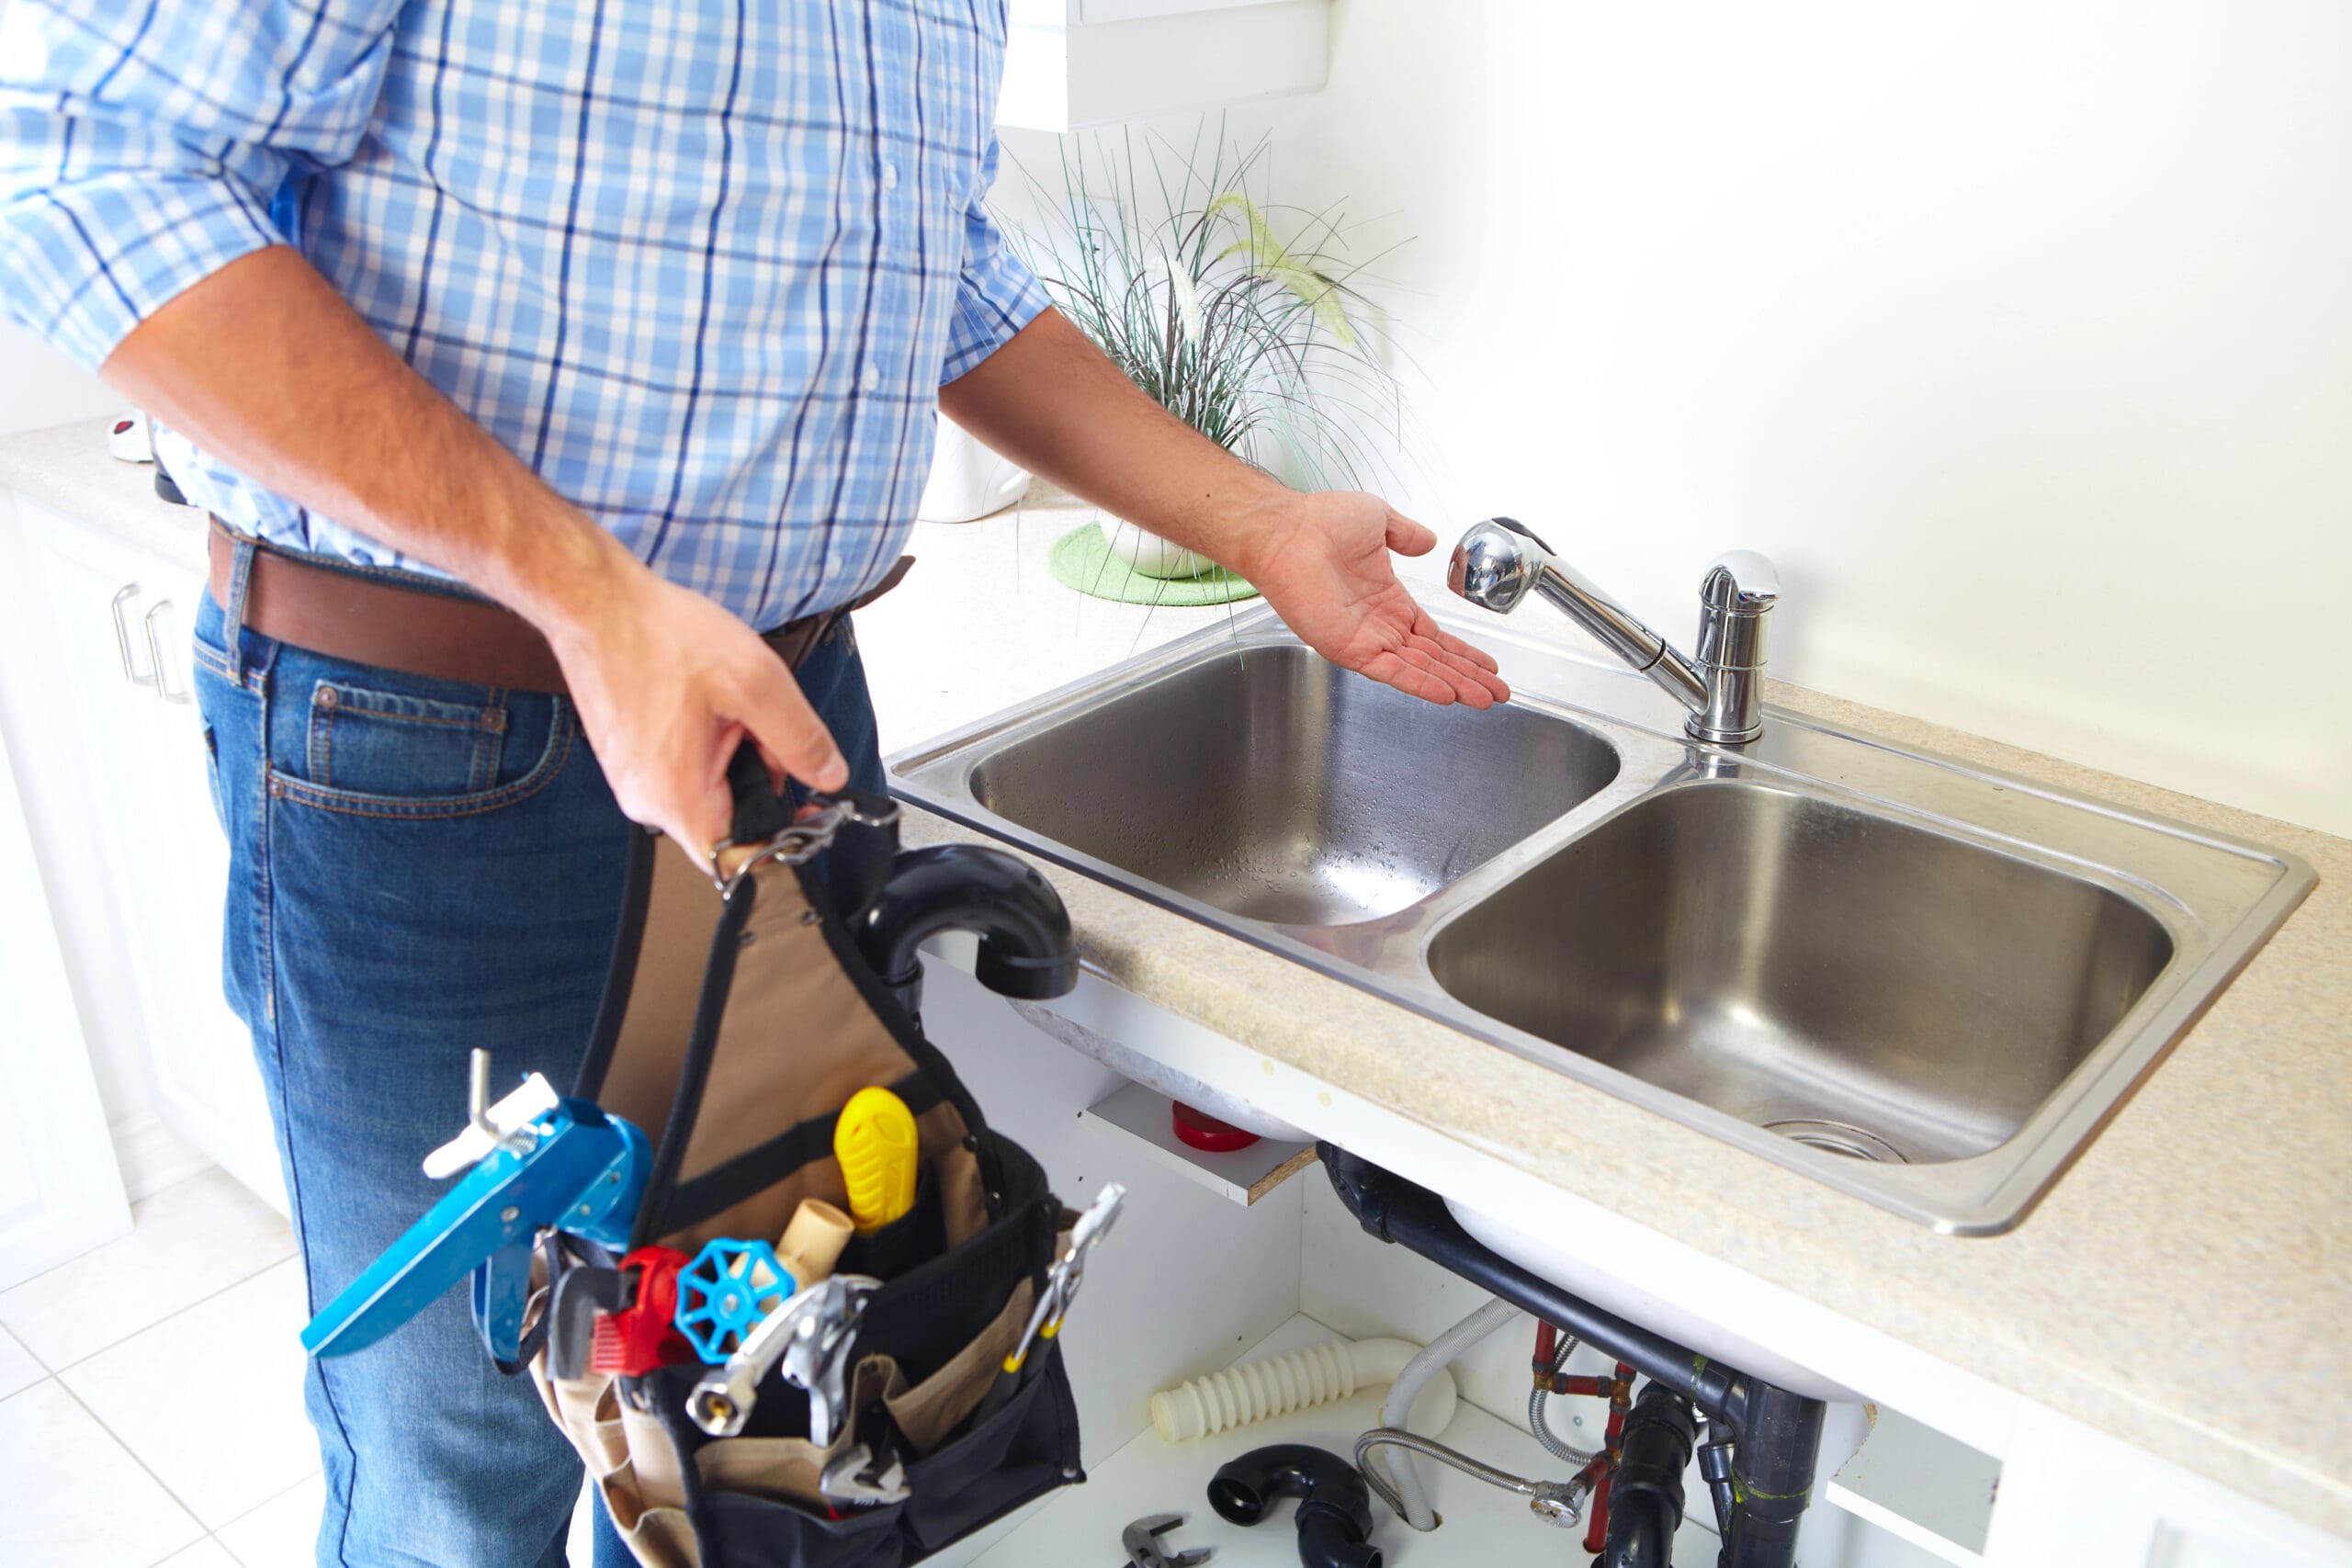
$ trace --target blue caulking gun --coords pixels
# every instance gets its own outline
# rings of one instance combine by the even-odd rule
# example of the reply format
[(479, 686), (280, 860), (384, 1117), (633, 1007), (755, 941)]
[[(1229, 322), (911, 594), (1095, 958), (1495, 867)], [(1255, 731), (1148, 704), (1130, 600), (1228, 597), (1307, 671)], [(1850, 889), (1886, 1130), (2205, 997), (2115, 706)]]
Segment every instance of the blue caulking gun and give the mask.
[(479, 1148), (482, 1151), (471, 1171), (313, 1318), (300, 1335), (305, 1349), (319, 1357), (347, 1354), (371, 1345), (406, 1322), (470, 1271), (474, 1322), (492, 1358), (503, 1363), (518, 1360), (534, 1238), (543, 1227), (572, 1234), (616, 1254), (625, 1251), (650, 1166), (650, 1147), (639, 1128), (586, 1100), (559, 1097), (538, 1074), (493, 1107), (488, 1104), (489, 1053), (477, 1048), (470, 1059), (469, 1130), (426, 1160), (427, 1174), (447, 1174)]

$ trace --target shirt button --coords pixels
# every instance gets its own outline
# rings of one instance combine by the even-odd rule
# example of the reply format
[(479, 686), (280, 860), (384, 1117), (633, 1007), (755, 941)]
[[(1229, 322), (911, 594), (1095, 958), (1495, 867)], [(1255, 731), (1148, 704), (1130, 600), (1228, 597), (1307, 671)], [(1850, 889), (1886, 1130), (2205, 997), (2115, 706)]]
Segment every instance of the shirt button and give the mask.
[(862, 373), (859, 383), (861, 389), (869, 394), (877, 391), (880, 384), (880, 377), (877, 369), (869, 365)]
[(899, 182), (899, 174), (895, 162), (885, 162), (881, 170), (881, 184), (886, 190), (895, 188)]

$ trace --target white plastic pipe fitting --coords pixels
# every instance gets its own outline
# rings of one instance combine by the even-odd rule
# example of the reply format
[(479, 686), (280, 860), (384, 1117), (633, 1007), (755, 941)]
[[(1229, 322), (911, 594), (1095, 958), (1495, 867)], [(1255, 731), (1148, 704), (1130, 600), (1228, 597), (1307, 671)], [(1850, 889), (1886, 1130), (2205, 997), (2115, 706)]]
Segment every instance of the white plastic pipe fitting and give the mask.
[[(1154, 1394), (1149, 1402), (1153, 1421), (1162, 1439), (1172, 1442), (1201, 1438), (1312, 1406), (1346, 1399), (1361, 1390), (1391, 1384), (1421, 1352), (1420, 1347), (1402, 1338), (1374, 1338), (1358, 1341), (1333, 1340), (1295, 1351), (1249, 1361)], [(1411, 1404), (1414, 1427), (1422, 1431), (1442, 1431), (1453, 1416), (1457, 1393), (1451, 1375), (1440, 1369), (1419, 1388)]]

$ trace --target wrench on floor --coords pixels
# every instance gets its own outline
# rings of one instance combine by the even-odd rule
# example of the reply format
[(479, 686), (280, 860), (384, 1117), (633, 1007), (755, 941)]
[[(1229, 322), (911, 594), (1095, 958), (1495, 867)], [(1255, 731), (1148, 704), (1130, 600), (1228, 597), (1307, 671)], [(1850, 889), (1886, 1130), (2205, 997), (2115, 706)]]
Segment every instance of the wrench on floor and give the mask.
[(1216, 1553), (1214, 1545), (1170, 1552), (1163, 1551), (1158, 1538), (1182, 1525), (1187, 1516), (1178, 1513), (1166, 1513), (1137, 1519), (1124, 1529), (1121, 1542), (1128, 1555), (1123, 1568), (1194, 1568), (1206, 1562)]

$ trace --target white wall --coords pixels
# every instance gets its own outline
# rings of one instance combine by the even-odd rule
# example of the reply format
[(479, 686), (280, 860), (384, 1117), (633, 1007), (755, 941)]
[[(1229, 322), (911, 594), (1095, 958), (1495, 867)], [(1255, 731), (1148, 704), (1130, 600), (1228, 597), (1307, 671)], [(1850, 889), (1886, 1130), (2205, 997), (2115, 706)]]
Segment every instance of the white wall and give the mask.
[(20, 431), (45, 428), (121, 411), (125, 400), (39, 339), (6, 320), (0, 320), (0, 435)]
[[(1772, 662), (1796, 682), (2345, 834), (2352, 826), (2352, 704), (2336, 671), (2352, 574), (2352, 10), (2336, 0), (2056, 0), (1949, 7), (1823, 3), (1627, 5), (1570, 0), (1336, 0), (1332, 73), (1324, 91), (1233, 121), (1274, 128), (1278, 180), (1294, 200), (1379, 216), (1363, 237), (1412, 241), (1381, 267), (1415, 359), (1438, 472), (1408, 503), (1442, 534), (1495, 511), (1520, 516), (1664, 629), (1687, 637), (1704, 563), (1732, 545), (1764, 549), (1785, 574)], [(1051, 179), (1050, 142), (1008, 136), (1007, 147)]]

